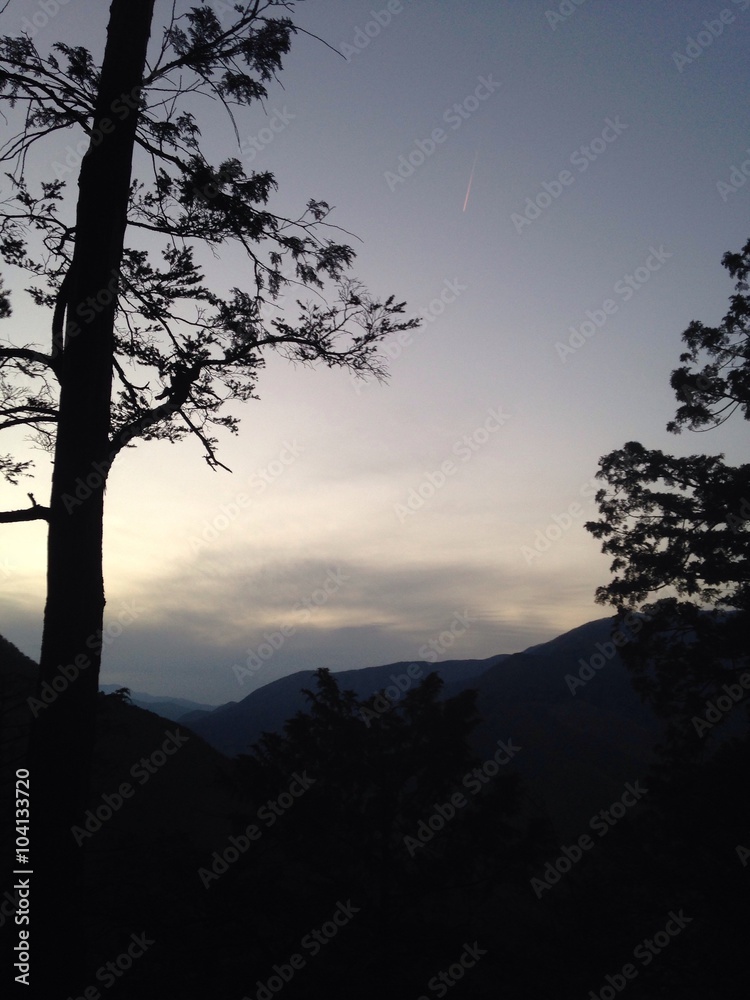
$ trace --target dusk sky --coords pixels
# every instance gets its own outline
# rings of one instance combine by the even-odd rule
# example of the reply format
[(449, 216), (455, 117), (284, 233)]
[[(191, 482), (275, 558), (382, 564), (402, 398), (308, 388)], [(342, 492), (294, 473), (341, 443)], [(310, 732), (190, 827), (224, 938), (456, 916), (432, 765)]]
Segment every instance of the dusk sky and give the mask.
[[(336, 670), (421, 658), (432, 640), (438, 660), (513, 653), (612, 611), (594, 603), (594, 589), (609, 580), (608, 561), (582, 523), (597, 516), (594, 479), (599, 457), (631, 440), (678, 455), (723, 452), (731, 464), (750, 460), (741, 419), (708, 434), (667, 434), (676, 405), (669, 383), (689, 321), (720, 322), (734, 287), (720, 260), (750, 237), (750, 139), (747, 77), (750, 0), (618, 3), (535, 0), (306, 0), (289, 13), (301, 31), (265, 104), (238, 112), (241, 146), (219, 108), (196, 106), (213, 163), (237, 155), (249, 170), (272, 170), (280, 188), (268, 207), (281, 213), (300, 212), (311, 197), (336, 206), (331, 220), (357, 236), (354, 274), (381, 298), (392, 293), (425, 322), (405, 343), (391, 343), (388, 384), (358, 382), (345, 372), (299, 367), (271, 358), (259, 381), (259, 399), (234, 409), (243, 418), (239, 436), (221, 439), (220, 457), (234, 472), (210, 471), (194, 438), (178, 446), (146, 442), (119, 455), (109, 480), (105, 529), (106, 619), (111, 629), (101, 681), (219, 704), (296, 670), (326, 666)], [(44, 603), (45, 533), (43, 522), (0, 526), (0, 633), (37, 659)], [(15, 34), (36, 15), (34, 40), (43, 53), (59, 38), (86, 45), (102, 60), (108, 4), (71, 0), (46, 22), (40, 3), (11, 0), (0, 20), (2, 34)], [(1, 334), (19, 343), (48, 344), (50, 316), (25, 297), (23, 276), (4, 271), (15, 310)], [(46, 504), (50, 459), (37, 450), (37, 476), (0, 489), (2, 509), (24, 507), (29, 489)], [(61, 134), (29, 160), (31, 175), (46, 180), (81, 135)], [(242, 261), (231, 255), (206, 265), (214, 290), (248, 285)], [(240, 683), (233, 668), (260, 651), (261, 668)], [(159, 42), (170, 5), (158, 0), (152, 42)], [(29, 456), (29, 447), (7, 431), (0, 450)]]

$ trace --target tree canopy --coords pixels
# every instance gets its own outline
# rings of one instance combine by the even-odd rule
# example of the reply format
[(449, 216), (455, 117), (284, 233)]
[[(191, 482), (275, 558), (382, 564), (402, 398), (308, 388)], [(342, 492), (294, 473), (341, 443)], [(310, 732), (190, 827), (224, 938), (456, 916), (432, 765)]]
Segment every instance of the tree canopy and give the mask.
[[(88, 49), (57, 42), (43, 55), (29, 36), (0, 38), (0, 99), (14, 111), (18, 129), (0, 148), (0, 161), (14, 168), (6, 175), (12, 191), (0, 210), (0, 256), (8, 268), (28, 273), (32, 300), (52, 311), (49, 337), (0, 348), (0, 428), (25, 425), (47, 449), (53, 445), (57, 420), (57, 391), (64, 348), (108, 305), (115, 301), (114, 378), (107, 463), (136, 438), (177, 441), (192, 433), (200, 440), (208, 465), (218, 467), (216, 429), (237, 431), (239, 418), (228, 404), (256, 398), (258, 376), (268, 352), (275, 351), (293, 361), (345, 367), (361, 374), (386, 375), (377, 347), (389, 333), (419, 325), (402, 317), (404, 306), (392, 296), (378, 301), (348, 272), (356, 255), (350, 245), (337, 239), (328, 202), (309, 198), (294, 219), (273, 212), (269, 206), (277, 186), (270, 171), (247, 173), (241, 159), (232, 155), (214, 163), (200, 144), (207, 103), (220, 104), (239, 146), (237, 116), (243, 107), (264, 101), (297, 29), (288, 17), (275, 16), (292, 5), (273, 0), (235, 5), (233, 22), (222, 21), (208, 3), (173, 13), (137, 87), (97, 110), (102, 72)], [(83, 133), (81, 170), (121, 122), (135, 115), (134, 168), (127, 204), (127, 237), (119, 263), (96, 293), (72, 307), (69, 298), (77, 230), (68, 193), (78, 165), (54, 160), (50, 180), (37, 180), (28, 158), (37, 144), (49, 150), (56, 133), (71, 130)], [(242, 254), (241, 284), (225, 290), (208, 287), (202, 251)], [(12, 483), (29, 469), (30, 461), (4, 455), (0, 468)], [(0, 315), (9, 313), (8, 296), (1, 296)], [(288, 301), (294, 291), (311, 297)]]
[[(640, 634), (622, 650), (640, 691), (669, 722), (670, 741), (689, 741), (695, 750), (712, 724), (701, 728), (699, 719), (709, 700), (733, 682), (748, 663), (747, 627), (750, 611), (750, 464), (727, 466), (722, 455), (671, 456), (633, 441), (601, 458), (597, 476), (608, 484), (596, 494), (601, 518), (585, 526), (602, 544), (602, 552), (612, 556), (613, 580), (597, 589), (596, 601), (614, 605), (620, 614), (641, 605), (647, 620)], [(738, 411), (750, 420), (750, 300), (747, 296), (750, 240), (739, 253), (725, 253), (723, 264), (737, 284), (727, 314), (716, 328), (694, 320), (681, 337), (688, 348), (670, 379), (680, 405), (666, 429), (677, 434), (684, 428), (697, 432), (717, 427)]]
[(373, 968), (373, 974), (398, 987), (394, 955), (402, 955), (405, 969), (412, 963), (415, 944), (440, 958), (440, 937), (451, 928), (453, 899), (471, 898), (471, 920), (483, 911), (491, 912), (498, 893), (511, 887), (527, 889), (527, 866), (539, 860), (552, 842), (551, 825), (531, 806), (517, 774), (493, 761), (481, 763), (470, 741), (479, 720), (474, 689), (444, 698), (442, 680), (433, 672), (394, 702), (377, 694), (362, 699), (340, 687), (331, 672), (322, 668), (315, 673), (316, 690), (304, 690), (310, 706), (286, 722), (283, 733), (267, 733), (237, 764), (256, 801), (273, 798), (298, 774), (312, 785), (285, 814), (276, 831), (279, 857), (268, 856), (254, 869), (248, 860), (248, 886), (254, 898), (276, 898), (293, 873), (294, 883), (287, 886), (301, 908), (324, 887), (328, 893), (349, 893), (362, 906), (362, 925), (370, 928), (361, 952), (353, 961), (353, 969)]

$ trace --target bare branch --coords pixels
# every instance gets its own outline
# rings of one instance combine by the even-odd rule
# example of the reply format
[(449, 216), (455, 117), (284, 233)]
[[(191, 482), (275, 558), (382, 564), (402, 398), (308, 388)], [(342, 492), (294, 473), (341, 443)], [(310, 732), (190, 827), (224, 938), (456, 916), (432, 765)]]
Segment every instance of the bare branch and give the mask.
[(179, 410), (180, 414), (192, 433), (199, 438), (205, 449), (206, 453), (204, 457), (208, 465), (214, 469), (221, 467), (226, 471), (231, 473), (231, 469), (219, 461), (211, 442), (193, 422), (183, 410)]
[(49, 520), (50, 509), (35, 503), (32, 507), (20, 510), (10, 511), (0, 511), (0, 523), (10, 523), (37, 520)]
[(59, 360), (43, 353), (27, 348), (14, 348), (0, 347), (0, 358), (15, 359), (25, 360), (43, 365), (48, 368), (59, 378)]

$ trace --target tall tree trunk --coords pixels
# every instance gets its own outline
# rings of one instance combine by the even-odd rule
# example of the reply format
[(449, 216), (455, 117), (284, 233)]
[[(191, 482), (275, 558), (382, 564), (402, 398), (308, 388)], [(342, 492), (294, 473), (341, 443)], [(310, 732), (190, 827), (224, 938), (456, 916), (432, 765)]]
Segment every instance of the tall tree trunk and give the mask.
[(81, 164), (73, 262), (66, 286), (67, 324), (62, 359), (60, 403), (50, 505), (48, 549), (48, 585), (40, 666), (40, 682), (29, 756), (32, 789), (31, 850), (32, 875), (31, 942), (33, 995), (50, 997), (48, 976), (60, 986), (59, 997), (76, 996), (95, 981), (96, 969), (85, 968), (83, 849), (75, 841), (70, 827), (81, 823), (88, 801), (94, 741), (104, 604), (102, 565), (102, 531), (104, 491), (108, 471), (116, 291), (126, 226), (135, 132), (138, 118), (138, 87), (143, 78), (154, 0), (113, 0), (90, 146)]

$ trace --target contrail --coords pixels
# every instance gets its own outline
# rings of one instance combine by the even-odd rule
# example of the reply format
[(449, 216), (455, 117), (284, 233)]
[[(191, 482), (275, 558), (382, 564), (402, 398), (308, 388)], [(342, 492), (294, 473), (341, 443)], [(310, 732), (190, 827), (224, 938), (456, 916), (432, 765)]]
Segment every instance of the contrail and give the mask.
[(465, 212), (468, 202), (472, 184), (474, 175), (474, 172), (478, 156), (478, 149), (474, 159), (468, 186), (464, 204), (463, 207), (463, 212)]

